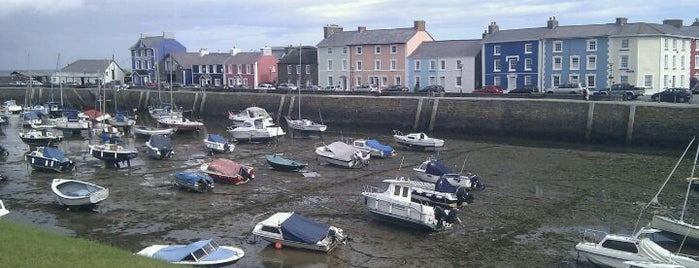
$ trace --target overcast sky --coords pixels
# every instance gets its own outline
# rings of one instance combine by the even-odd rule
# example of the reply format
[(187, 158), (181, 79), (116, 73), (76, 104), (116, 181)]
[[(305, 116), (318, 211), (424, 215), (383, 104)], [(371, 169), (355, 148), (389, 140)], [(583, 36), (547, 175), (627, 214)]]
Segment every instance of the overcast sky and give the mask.
[(173, 32), (177, 40), (191, 52), (206, 48), (210, 51), (228, 51), (232, 46), (247, 51), (257, 51), (264, 46), (315, 45), (323, 39), (323, 25), (336, 24), (347, 30), (356, 30), (358, 26), (365, 26), (369, 29), (378, 29), (412, 27), (414, 20), (426, 20), (427, 31), (437, 40), (478, 39), (491, 21), (497, 22), (501, 30), (545, 26), (548, 17), (555, 16), (561, 25), (593, 24), (614, 22), (616, 17), (627, 17), (629, 22), (645, 22), (662, 23), (663, 18), (683, 19), (685, 25), (691, 24), (699, 14), (699, 0), (647, 1), (619, 0), (615, 1), (581, 0), (512, 0), (504, 1), (438, 0), (434, 1), (414, 0), (360, 0), (356, 1), (324, 0), (320, 1), (300, 0), (296, 1), (262, 0), (248, 1), (212, 0), (0, 0), (0, 70), (55, 70), (79, 59), (104, 59), (113, 57), (122, 68), (130, 70), (129, 47), (137, 41), (141, 33), (160, 35), (164, 32)]

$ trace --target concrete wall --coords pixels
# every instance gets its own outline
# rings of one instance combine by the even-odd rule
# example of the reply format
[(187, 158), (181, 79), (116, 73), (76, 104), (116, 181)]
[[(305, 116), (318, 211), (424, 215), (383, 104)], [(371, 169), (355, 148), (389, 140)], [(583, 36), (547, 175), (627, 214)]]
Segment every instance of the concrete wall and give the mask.
[[(469, 98), (450, 97), (446, 98), (434, 98), (418, 96), (383, 96), (311, 95), (301, 95), (301, 111), (303, 117), (322, 122), (332, 126), (359, 126), (365, 128), (380, 128), (390, 132), (395, 129), (404, 132), (418, 131), (433, 132), (440, 135), (469, 136), (490, 136), (610, 144), (623, 144), (661, 146), (682, 146), (693, 136), (699, 134), (699, 107), (694, 105), (639, 102), (590, 101), (549, 99)], [(272, 114), (279, 122), (283, 122), (283, 116), (297, 117), (299, 96), (295, 94), (263, 93), (236, 93), (179, 91), (172, 94), (176, 105), (192, 112), (195, 117), (225, 117), (228, 111), (238, 111), (251, 106), (262, 107)], [(137, 109), (144, 111), (159, 97), (156, 90), (123, 90), (116, 93), (118, 106), (123, 110)], [(70, 89), (64, 90), (64, 98), (69, 106), (80, 109), (95, 108), (97, 89)], [(23, 105), (26, 89), (14, 88), (2, 88), (0, 92), (0, 100), (15, 99)], [(44, 102), (49, 99), (50, 89), (34, 89), (33, 98)], [(160, 97), (168, 101), (171, 94), (163, 92)], [(114, 90), (107, 90), (108, 99), (113, 99)], [(113, 103), (108, 103), (107, 108), (113, 111)], [(61, 95), (54, 91), (55, 101)]]

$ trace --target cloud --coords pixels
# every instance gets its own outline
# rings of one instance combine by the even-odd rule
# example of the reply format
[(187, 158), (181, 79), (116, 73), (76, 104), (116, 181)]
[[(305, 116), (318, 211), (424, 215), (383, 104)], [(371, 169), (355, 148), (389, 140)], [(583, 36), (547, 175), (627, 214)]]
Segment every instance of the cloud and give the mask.
[(62, 12), (74, 10), (80, 8), (85, 5), (85, 0), (0, 0), (0, 6), (3, 6), (0, 10), (0, 19), (3, 19), (14, 16), (39, 15), (52, 15), (62, 13)]

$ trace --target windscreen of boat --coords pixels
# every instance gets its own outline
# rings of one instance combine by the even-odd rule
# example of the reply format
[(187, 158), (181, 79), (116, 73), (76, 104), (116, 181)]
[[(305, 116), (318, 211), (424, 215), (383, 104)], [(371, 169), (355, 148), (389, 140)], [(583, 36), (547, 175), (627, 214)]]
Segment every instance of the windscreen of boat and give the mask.
[(151, 136), (150, 141), (151, 146), (159, 148), (171, 149), (172, 147), (171, 139), (168, 136), (164, 135), (155, 135)]
[(294, 213), (286, 220), (281, 225), (283, 237), (286, 241), (287, 240), (310, 244), (314, 244), (323, 239), (327, 234), (330, 226), (326, 224), (322, 224)]
[(43, 149), (43, 153), (45, 157), (50, 158), (54, 158), (60, 160), (58, 161), (62, 161), (65, 157), (62, 151), (59, 149), (51, 147), (44, 147)]
[(207, 139), (212, 142), (221, 143), (226, 143), (227, 141), (225, 138), (220, 135), (216, 134), (208, 134)]
[(203, 257), (202, 253), (207, 254), (201, 249), (210, 243), (211, 239), (206, 240), (202, 240), (189, 244), (185, 246), (173, 247), (166, 247), (154, 253), (152, 257), (160, 259), (170, 262), (175, 262), (190, 259), (193, 253), (197, 258)]

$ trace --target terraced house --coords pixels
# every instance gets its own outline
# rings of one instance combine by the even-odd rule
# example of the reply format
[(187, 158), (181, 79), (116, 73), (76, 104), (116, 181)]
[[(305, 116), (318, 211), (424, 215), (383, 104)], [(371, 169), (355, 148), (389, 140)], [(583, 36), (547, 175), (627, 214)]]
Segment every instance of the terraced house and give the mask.
[(169, 53), (176, 52), (186, 52), (186, 47), (174, 39), (174, 33), (163, 32), (162, 36), (151, 36), (146, 34), (142, 34), (137, 42), (129, 48), (131, 55), (132, 83), (136, 86), (154, 86), (157, 81), (157, 75), (156, 67)]
[(445, 92), (471, 93), (474, 89), (483, 86), (480, 84), (481, 70), (481, 40), (451, 40), (447, 41), (437, 41), (423, 42), (408, 58), (408, 85), (413, 90), (418, 90), (423, 87), (430, 85), (439, 85), (443, 86)]

